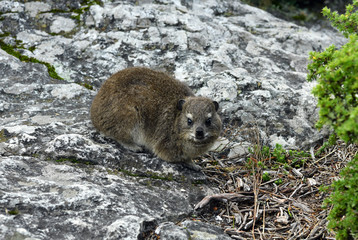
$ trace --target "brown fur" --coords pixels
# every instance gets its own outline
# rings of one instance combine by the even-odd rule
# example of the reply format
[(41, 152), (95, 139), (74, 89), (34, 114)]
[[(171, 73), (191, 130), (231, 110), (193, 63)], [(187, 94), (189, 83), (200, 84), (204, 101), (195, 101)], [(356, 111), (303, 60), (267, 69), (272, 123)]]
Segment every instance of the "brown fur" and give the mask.
[[(217, 138), (221, 130), (221, 121), (217, 113), (218, 104), (207, 98), (201, 97), (195, 97), (189, 87), (163, 73), (144, 68), (135, 67), (123, 70), (111, 76), (103, 85), (93, 101), (91, 109), (91, 118), (94, 125), (99, 131), (112, 138), (131, 150), (138, 151), (143, 147), (149, 150), (162, 159), (171, 162), (182, 162), (197, 170), (200, 168), (192, 162), (192, 158), (196, 157), (207, 151)], [(188, 117), (192, 118), (189, 125)]]

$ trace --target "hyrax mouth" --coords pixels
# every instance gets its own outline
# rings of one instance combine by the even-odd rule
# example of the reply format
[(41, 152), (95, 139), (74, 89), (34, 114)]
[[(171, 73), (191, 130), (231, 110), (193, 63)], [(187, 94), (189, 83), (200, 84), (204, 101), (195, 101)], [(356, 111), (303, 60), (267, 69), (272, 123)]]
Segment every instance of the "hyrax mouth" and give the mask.
[(191, 137), (189, 140), (193, 145), (199, 147), (203, 147), (212, 143), (212, 139), (210, 137), (206, 136), (205, 137), (199, 138), (195, 137)]

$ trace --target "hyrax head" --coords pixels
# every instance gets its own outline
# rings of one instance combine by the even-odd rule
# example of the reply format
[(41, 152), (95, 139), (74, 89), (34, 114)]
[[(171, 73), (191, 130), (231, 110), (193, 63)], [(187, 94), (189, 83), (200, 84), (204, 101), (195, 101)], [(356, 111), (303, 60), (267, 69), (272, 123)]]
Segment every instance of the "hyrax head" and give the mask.
[(210, 146), (218, 137), (221, 131), (222, 125), (220, 118), (217, 112), (219, 106), (217, 102), (204, 97), (190, 97), (178, 101), (178, 108), (181, 112), (179, 118), (178, 126), (181, 138), (184, 140), (189, 142), (195, 146), (199, 147), (203, 147)]

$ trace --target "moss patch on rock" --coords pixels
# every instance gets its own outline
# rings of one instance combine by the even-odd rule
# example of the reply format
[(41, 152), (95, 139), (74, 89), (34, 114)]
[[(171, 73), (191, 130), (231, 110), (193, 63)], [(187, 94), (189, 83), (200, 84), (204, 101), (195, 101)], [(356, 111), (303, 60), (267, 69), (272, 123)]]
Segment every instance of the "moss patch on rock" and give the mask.
[(29, 62), (42, 64), (46, 66), (48, 70), (49, 76), (55, 79), (63, 80), (63, 78), (59, 76), (56, 72), (55, 67), (50, 64), (46, 62), (38, 60), (38, 59), (21, 54), (18, 50), (17, 52), (14, 47), (8, 44), (7, 44), (2, 40), (0, 40), (0, 48), (9, 54), (17, 58), (21, 61), (25, 62)]
[(5, 142), (11, 138), (11, 134), (5, 129), (1, 129), (0, 132), (0, 142)]

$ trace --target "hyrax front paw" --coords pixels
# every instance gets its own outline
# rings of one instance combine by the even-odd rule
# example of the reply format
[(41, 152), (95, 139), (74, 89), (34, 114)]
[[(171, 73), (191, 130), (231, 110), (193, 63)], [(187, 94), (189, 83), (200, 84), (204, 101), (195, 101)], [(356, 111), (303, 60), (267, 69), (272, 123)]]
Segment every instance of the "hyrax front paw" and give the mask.
[(203, 168), (193, 162), (192, 161), (190, 162), (186, 162), (182, 163), (185, 164), (183, 165), (195, 171), (201, 171), (202, 169)]

